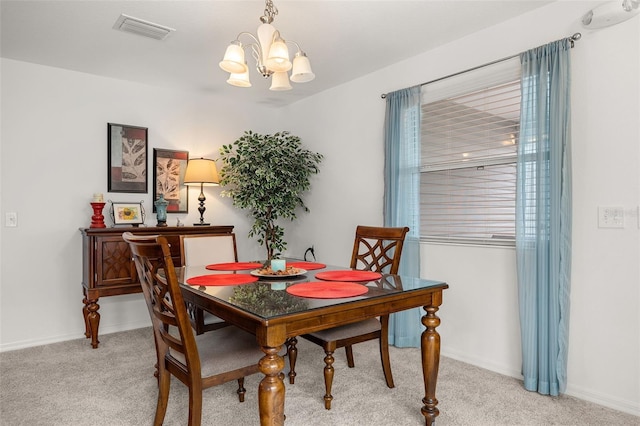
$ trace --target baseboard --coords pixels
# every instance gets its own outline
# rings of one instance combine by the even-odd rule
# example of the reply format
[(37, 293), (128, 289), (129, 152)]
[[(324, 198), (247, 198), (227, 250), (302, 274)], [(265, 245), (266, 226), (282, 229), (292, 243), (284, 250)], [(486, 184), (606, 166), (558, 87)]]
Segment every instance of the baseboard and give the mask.
[[(84, 330), (77, 334), (69, 334), (54, 336), (47, 336), (46, 338), (38, 339), (32, 339), (13, 342), (6, 344), (0, 344), (0, 352), (4, 352), (51, 344), (84, 338)], [(124, 331), (147, 327), (151, 325), (150, 320), (134, 322), (100, 326), (99, 332), (99, 336)]]
[[(614, 397), (610, 395), (594, 392), (590, 390), (573, 385), (569, 381), (565, 394), (573, 397), (636, 416), (640, 416), (640, 403), (636, 401), (629, 401)], [(468, 355), (454, 351), (447, 351), (443, 349), (440, 355), (473, 365), (504, 375), (522, 380), (523, 376), (520, 372), (507, 368), (503, 365), (499, 365), (489, 360), (466, 356)]]
[(566, 394), (574, 397), (620, 411), (640, 417), (640, 402), (636, 401), (630, 401), (613, 397), (612, 396), (596, 392), (567, 383), (567, 387)]
[(522, 375), (519, 371), (507, 368), (503, 364), (498, 364), (492, 361), (475, 357), (469, 357), (468, 354), (454, 351), (449, 351), (442, 349), (440, 355), (450, 358), (486, 369), (503, 375), (520, 379), (524, 379)]

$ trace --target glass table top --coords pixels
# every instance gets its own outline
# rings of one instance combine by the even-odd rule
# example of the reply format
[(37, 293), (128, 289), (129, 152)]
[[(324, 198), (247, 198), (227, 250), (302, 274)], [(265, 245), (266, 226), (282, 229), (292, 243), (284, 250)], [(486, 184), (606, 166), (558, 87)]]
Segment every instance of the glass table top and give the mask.
[[(383, 274), (380, 279), (357, 283), (367, 287), (367, 292), (358, 296), (339, 298), (323, 298), (301, 297), (292, 295), (287, 292), (287, 288), (297, 284), (322, 281), (315, 277), (317, 273), (329, 271), (349, 271), (349, 268), (328, 265), (322, 269), (307, 271), (301, 275), (292, 277), (272, 278), (257, 277), (258, 281), (246, 284), (234, 285), (218, 285), (204, 286), (187, 284), (186, 280), (195, 276), (233, 273), (240, 274), (251, 274), (250, 270), (233, 272), (208, 270), (203, 266), (176, 267), (176, 273), (180, 284), (192, 291), (196, 291), (207, 297), (212, 297), (225, 304), (230, 305), (266, 319), (294, 313), (303, 312), (324, 307), (350, 303), (359, 300), (375, 298), (431, 287), (447, 287), (444, 282), (394, 275)], [(338, 281), (325, 281), (330, 284)]]

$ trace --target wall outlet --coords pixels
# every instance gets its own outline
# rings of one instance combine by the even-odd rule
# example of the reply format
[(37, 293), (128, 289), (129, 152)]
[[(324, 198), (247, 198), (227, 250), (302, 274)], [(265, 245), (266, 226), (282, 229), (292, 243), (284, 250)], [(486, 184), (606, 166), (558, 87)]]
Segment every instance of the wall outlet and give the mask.
[(624, 208), (615, 206), (611, 207), (607, 207), (600, 206), (598, 209), (598, 228), (624, 228)]

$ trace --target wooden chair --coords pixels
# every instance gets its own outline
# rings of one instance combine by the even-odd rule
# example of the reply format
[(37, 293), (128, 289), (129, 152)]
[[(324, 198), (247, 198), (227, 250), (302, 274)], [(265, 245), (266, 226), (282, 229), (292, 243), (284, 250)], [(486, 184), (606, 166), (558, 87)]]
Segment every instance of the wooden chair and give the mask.
[[(326, 393), (324, 397), (325, 409), (330, 409), (332, 398), (331, 391), (334, 372), (333, 364), (334, 360), (333, 355), (336, 349), (344, 347), (346, 352), (348, 366), (353, 369), (354, 363), (352, 345), (369, 340), (378, 339), (382, 366), (387, 386), (392, 389), (394, 385), (390, 364), (388, 346), (388, 331), (389, 315), (383, 315), (379, 319), (373, 318), (342, 326), (307, 334), (301, 337), (323, 347), (326, 354), (324, 372)], [(400, 262), (404, 240), (409, 227), (397, 227), (399, 228), (358, 226), (356, 231), (350, 266), (353, 269), (374, 271), (384, 273), (397, 274)], [(287, 341), (287, 347), (290, 364), (289, 380), (292, 385), (295, 380), (295, 364), (297, 356), (296, 339), (292, 338)]]
[[(253, 335), (231, 326), (199, 336), (194, 335), (174, 267), (166, 238), (161, 236), (136, 236), (126, 231), (122, 237), (129, 244), (151, 318), (158, 360), (158, 380), (159, 390), (154, 425), (162, 425), (167, 408), (172, 374), (189, 388), (189, 415), (188, 426), (201, 425), (202, 409), (202, 390), (220, 384), (233, 380), (238, 380), (238, 394), (240, 402), (244, 401), (244, 377), (259, 371), (258, 362), (264, 354), (259, 348)], [(158, 273), (159, 269), (163, 270), (163, 276)]]
[[(235, 233), (219, 235), (203, 234), (180, 235), (180, 246), (181, 264), (184, 266), (197, 265), (206, 265), (215, 263), (238, 262)], [(190, 306), (189, 309), (192, 325), (198, 335), (208, 331), (219, 329), (228, 325), (223, 320), (199, 308)]]
[(183, 266), (196, 265), (206, 265), (216, 263), (237, 262), (238, 258), (237, 253), (235, 233), (218, 235), (204, 234), (180, 235), (180, 242), (181, 263)]

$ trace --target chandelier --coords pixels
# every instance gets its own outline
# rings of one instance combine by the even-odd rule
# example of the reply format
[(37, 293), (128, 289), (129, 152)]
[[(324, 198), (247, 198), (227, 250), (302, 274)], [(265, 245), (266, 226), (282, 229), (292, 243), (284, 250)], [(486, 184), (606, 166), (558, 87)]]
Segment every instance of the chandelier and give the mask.
[[(278, 9), (273, 4), (272, 0), (265, 0), (265, 6), (264, 15), (259, 18), (262, 23), (257, 30), (257, 37), (247, 32), (241, 32), (227, 48), (223, 60), (218, 64), (222, 69), (230, 74), (227, 84), (239, 87), (252, 87), (249, 78), (249, 70), (245, 57), (245, 49), (250, 47), (258, 72), (265, 78), (272, 77), (270, 90), (279, 91), (292, 89), (289, 80), (299, 84), (313, 80), (315, 76), (311, 69), (309, 60), (298, 44), (293, 41), (285, 41), (278, 30), (271, 24), (278, 13)], [(289, 53), (286, 43), (291, 43), (298, 47), (292, 63), (289, 57)], [(252, 40), (247, 44), (243, 44), (240, 39), (243, 35)], [(290, 79), (288, 73), (291, 69), (291, 75)]]

